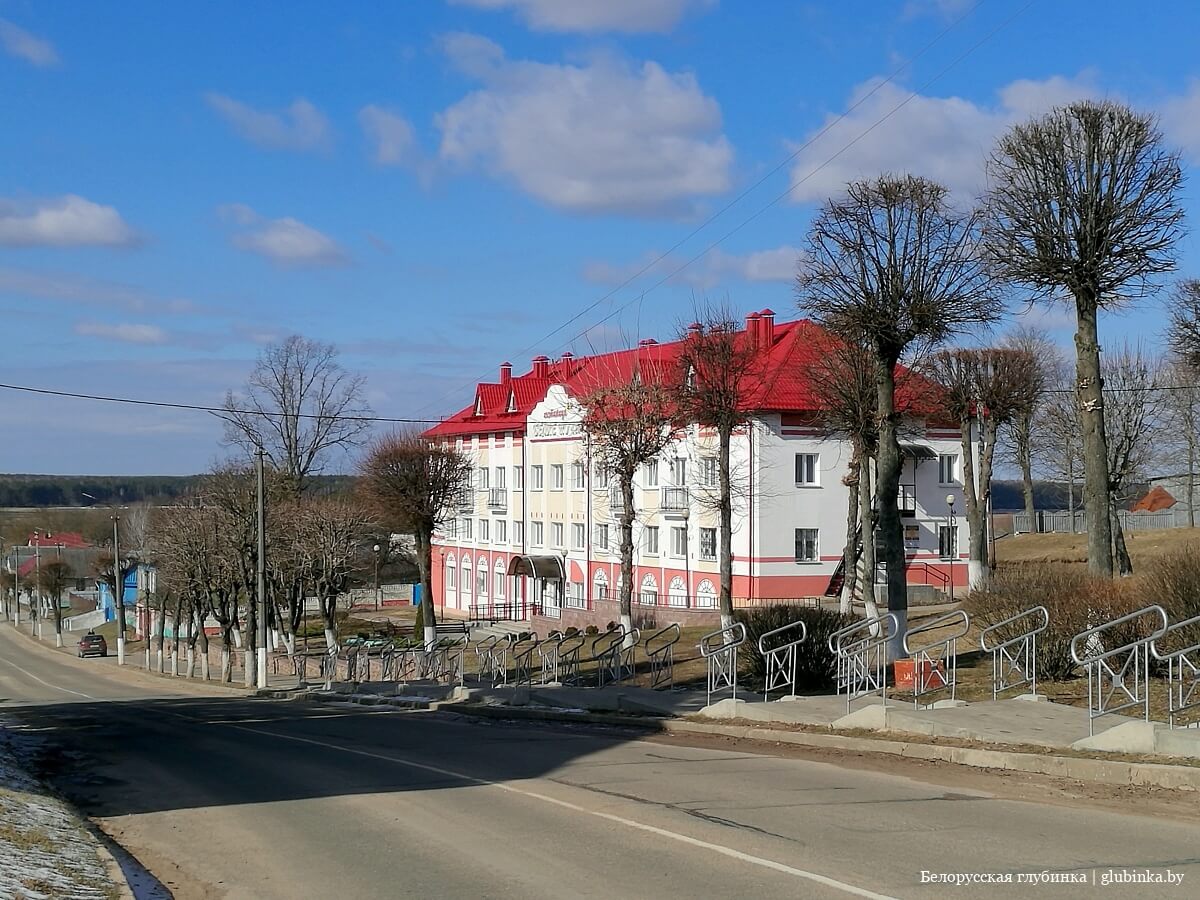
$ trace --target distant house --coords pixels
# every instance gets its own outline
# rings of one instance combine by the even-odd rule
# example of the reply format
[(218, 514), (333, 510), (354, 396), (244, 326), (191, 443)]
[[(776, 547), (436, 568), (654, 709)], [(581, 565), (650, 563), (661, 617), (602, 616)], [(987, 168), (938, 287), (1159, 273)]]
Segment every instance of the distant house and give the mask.
[(1181, 473), (1154, 477), (1149, 480), (1149, 492), (1139, 500), (1139, 504), (1150, 499), (1153, 495), (1161, 503), (1166, 503), (1163, 493), (1179, 506), (1175, 507), (1174, 503), (1156, 508), (1161, 509), (1174, 508), (1186, 510), (1189, 480), (1191, 484), (1196, 503), (1200, 506), (1200, 473)]
[(1149, 491), (1134, 503), (1131, 507), (1132, 512), (1157, 512), (1173, 508), (1178, 502), (1174, 495), (1160, 484), (1154, 484)]

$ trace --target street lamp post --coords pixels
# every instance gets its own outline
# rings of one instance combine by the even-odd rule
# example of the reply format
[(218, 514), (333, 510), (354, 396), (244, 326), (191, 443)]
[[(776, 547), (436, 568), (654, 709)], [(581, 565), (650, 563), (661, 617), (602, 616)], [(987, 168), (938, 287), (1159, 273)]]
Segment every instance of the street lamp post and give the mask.
[(267, 612), (265, 566), (265, 499), (264, 476), (264, 450), (260, 447), (257, 453), (257, 547), (256, 586), (258, 603), (257, 688), (264, 689), (268, 687), (267, 668)]
[(113, 523), (113, 532), (114, 608), (117, 626), (117, 662), (119, 666), (125, 665), (125, 621), (123, 597), (124, 589), (123, 569), (120, 563), (119, 546), (119, 515), (114, 515), (109, 517)]
[(947, 555), (949, 559), (949, 579), (950, 603), (954, 602), (954, 563), (957, 552), (955, 509), (955, 498), (953, 494), (947, 494), (946, 499), (948, 510)]
[(380, 609), (381, 605), (380, 571), (380, 555), (381, 547), (378, 543), (373, 546), (374, 558), (374, 577), (375, 599), (375, 608), (377, 612)]

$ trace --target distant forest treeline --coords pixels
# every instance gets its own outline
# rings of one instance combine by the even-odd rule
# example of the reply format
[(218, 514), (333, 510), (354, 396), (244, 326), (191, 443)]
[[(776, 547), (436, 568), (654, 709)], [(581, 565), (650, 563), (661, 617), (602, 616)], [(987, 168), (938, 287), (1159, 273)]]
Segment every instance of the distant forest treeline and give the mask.
[[(203, 475), (175, 476), (71, 476), (0, 474), (0, 508), (25, 507), (77, 507), (126, 505), (145, 502), (156, 505), (169, 504), (193, 492), (203, 481)], [(315, 489), (336, 492), (346, 489), (353, 481), (352, 476), (320, 476), (313, 479)]]

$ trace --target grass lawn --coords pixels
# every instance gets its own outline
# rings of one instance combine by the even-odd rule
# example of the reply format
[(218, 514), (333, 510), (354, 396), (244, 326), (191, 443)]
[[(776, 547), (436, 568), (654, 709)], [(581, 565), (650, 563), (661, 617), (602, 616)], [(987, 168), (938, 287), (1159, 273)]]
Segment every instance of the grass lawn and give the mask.
[[(996, 545), (997, 564), (1004, 565), (1032, 562), (1064, 563), (1086, 566), (1086, 534), (1046, 533), (1019, 535), (998, 541)], [(1126, 539), (1135, 572), (1140, 566), (1152, 563), (1156, 558), (1182, 550), (1193, 549), (1200, 553), (1200, 528), (1172, 528), (1154, 530), (1126, 532)]]

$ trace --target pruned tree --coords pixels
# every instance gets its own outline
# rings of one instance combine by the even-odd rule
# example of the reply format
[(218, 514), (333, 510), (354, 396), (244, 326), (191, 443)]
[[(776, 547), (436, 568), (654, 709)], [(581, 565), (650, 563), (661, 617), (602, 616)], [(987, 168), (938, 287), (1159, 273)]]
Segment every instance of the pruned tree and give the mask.
[(426, 646), (431, 649), (436, 643), (436, 617), (432, 587), (432, 540), (435, 530), (450, 520), (462, 497), (472, 484), (472, 461), (463, 453), (451, 447), (433, 444), (414, 433), (397, 432), (375, 439), (359, 467), (361, 493), (378, 520), (398, 532), (411, 533), (414, 537), (422, 589), (422, 620)]
[(1041, 375), (1034, 357), (1029, 351), (1005, 348), (950, 349), (934, 354), (927, 363), (927, 371), (942, 388), (941, 399), (944, 413), (961, 427), (962, 481), (969, 538), (968, 565), (970, 590), (985, 588), (990, 575), (987, 547), (987, 524), (995, 455), (1001, 428), (1011, 423), (1024, 411), (1033, 409), (1041, 389)]
[(710, 498), (702, 490), (695, 496), (702, 502), (709, 498), (718, 518), (719, 601), (722, 628), (733, 624), (732, 582), (732, 539), (734, 515), (731, 448), (733, 432), (750, 421), (751, 410), (748, 404), (755, 389), (761, 386), (762, 364), (766, 348), (758, 348), (750, 335), (742, 331), (737, 317), (727, 305), (710, 304), (697, 309), (697, 320), (684, 329), (679, 341), (678, 370), (673, 380), (678, 386), (677, 404), (681, 419), (715, 429), (718, 442), (718, 482), (716, 494)]
[(1168, 341), (1173, 352), (1189, 367), (1195, 372), (1200, 372), (1200, 279), (1186, 279), (1177, 284), (1168, 303), (1169, 324)]
[(1076, 387), (1082, 434), (1089, 569), (1094, 575), (1113, 576), (1113, 543), (1103, 386), (1097, 328), (1098, 311), (1141, 297), (1154, 285), (1156, 277), (1175, 268), (1174, 247), (1183, 227), (1179, 193), (1183, 178), (1178, 155), (1165, 149), (1154, 119), (1114, 102), (1081, 102), (1056, 109), (1042, 117), (1014, 127), (1003, 137), (989, 159), (986, 234), (988, 253), (998, 275), (1028, 288), (1035, 299), (1054, 301), (1071, 298), (1076, 311)]
[(634, 496), (634, 480), (640, 467), (659, 457), (675, 438), (677, 386), (671, 382), (675, 373), (661, 370), (646, 360), (627, 380), (591, 386), (575, 398), (582, 410), (581, 426), (589, 440), (593, 458), (615, 481), (621, 497), (620, 509), (616, 511), (620, 535), (621, 580), (618, 593), (621, 623), (628, 633), (632, 632), (633, 554), (633, 528), (637, 513)]
[(1105, 382), (1105, 428), (1107, 437), (1111, 531), (1114, 557), (1119, 573), (1123, 576), (1131, 575), (1133, 570), (1118, 512), (1122, 503), (1130, 498), (1130, 488), (1149, 473), (1154, 464), (1162, 401), (1161, 362), (1139, 345), (1124, 344), (1116, 352), (1105, 355), (1101, 371)]
[(298, 496), (304, 489), (310, 475), (321, 472), (332, 454), (349, 450), (361, 444), (368, 431), (372, 412), (365, 398), (365, 377), (346, 371), (338, 361), (338, 352), (333, 345), (293, 335), (262, 350), (243, 391), (227, 393), (219, 418), (225, 422), (225, 443), (241, 448), (249, 460), (262, 448), (272, 469), (283, 476), (291, 493)]
[[(843, 583), (840, 595), (840, 608), (843, 613), (850, 613), (853, 598), (860, 594), (869, 618), (878, 618), (875, 593), (875, 518), (873, 502), (871, 462), (878, 450), (879, 428), (876, 356), (865, 347), (839, 340), (828, 340), (821, 343), (811, 355), (805, 374), (811, 386), (816, 403), (817, 421), (826, 437), (848, 441), (852, 448), (843, 482), (849, 489), (847, 513), (847, 533), (842, 562)], [(862, 568), (861, 584), (859, 578), (860, 563)]]
[[(906, 563), (898, 498), (902, 461), (898, 437), (902, 419), (896, 405), (896, 366), (914, 348), (933, 348), (960, 333), (989, 326), (1004, 308), (980, 256), (978, 216), (951, 209), (944, 186), (918, 176), (888, 176), (852, 183), (843, 198), (827, 201), (812, 223), (796, 284), (799, 309), (846, 342), (869, 348), (876, 361), (875, 380), (880, 428), (877, 462), (878, 531), (887, 574), (889, 612), (895, 612), (903, 633), (907, 619)], [(902, 656), (899, 635), (889, 648), (891, 658)]]
[(1184, 499), (1187, 509), (1189, 527), (1196, 527), (1196, 488), (1197, 468), (1200, 463), (1200, 373), (1185, 356), (1176, 353), (1163, 368), (1160, 400), (1163, 423), (1160, 438), (1164, 448), (1181, 455), (1186, 462), (1187, 479)]
[(324, 626), (327, 647), (336, 647), (338, 643), (338, 602), (361, 577), (366, 566), (370, 564), (370, 552), (365, 542), (376, 523), (361, 503), (347, 496), (308, 500), (300, 505), (295, 516), (297, 562), (316, 595)]
[(1013, 417), (1001, 431), (1002, 445), (1021, 474), (1024, 509), (1032, 531), (1038, 528), (1033, 483), (1034, 463), (1038, 444), (1036, 422), (1048, 396), (1046, 392), (1062, 367), (1061, 353), (1057, 345), (1052, 342), (1044, 330), (1028, 325), (1016, 327), (1006, 335), (1002, 343), (1005, 348), (1026, 354), (1031, 363), (1029, 390), (1026, 396), (1027, 403), (1015, 411)]
[(117, 625), (119, 652), (123, 652), (124, 635), (126, 630), (126, 622), (124, 606), (124, 584), (129, 575), (137, 570), (140, 560), (123, 546), (118, 547), (119, 558), (115, 557), (111, 550), (98, 554), (93, 563), (94, 571), (99, 581), (107, 587), (113, 599)]
[(54, 602), (54, 621), (56, 646), (63, 647), (62, 628), (62, 597), (69, 584), (75, 580), (71, 567), (68, 563), (60, 559), (55, 559), (47, 562), (41, 566), (39, 576), (39, 587), (42, 594), (51, 597)]

